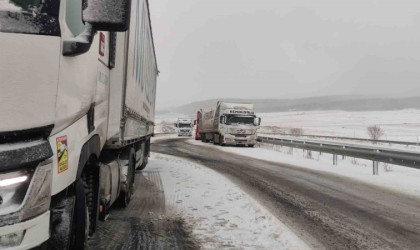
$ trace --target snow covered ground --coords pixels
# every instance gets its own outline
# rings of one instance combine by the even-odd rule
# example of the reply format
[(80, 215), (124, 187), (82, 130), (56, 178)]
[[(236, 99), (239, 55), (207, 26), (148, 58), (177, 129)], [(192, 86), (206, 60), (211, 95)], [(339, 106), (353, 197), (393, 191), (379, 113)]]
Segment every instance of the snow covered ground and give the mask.
[(384, 130), (385, 134), (381, 139), (390, 140), (398, 140), (415, 142), (420, 139), (420, 110), (408, 109), (407, 110), (389, 111), (365, 111), (357, 112), (335, 111), (302, 111), (271, 113), (262, 113), (258, 114), (262, 119), (262, 126), (266, 127), (260, 132), (273, 132), (277, 133), (280, 131), (288, 133), (291, 128), (302, 128), (304, 134), (309, 134), (333, 136), (350, 137), (369, 138), (367, 132), (367, 127), (373, 125), (378, 125)]
[[(311, 158), (308, 157), (308, 152), (301, 149), (294, 149), (266, 144), (261, 144), (256, 148), (234, 147), (222, 147), (218, 146), (219, 149), (229, 152), (237, 154), (264, 160), (287, 164), (300, 168), (306, 168), (314, 170), (326, 172), (355, 179), (374, 185), (395, 191), (405, 193), (409, 195), (420, 197), (420, 170), (399, 166), (380, 163), (379, 175), (375, 176), (373, 174), (372, 162), (367, 160), (357, 159), (349, 157), (343, 158), (339, 157), (338, 165), (333, 165), (333, 158), (331, 154), (312, 152)], [(216, 145), (202, 143), (201, 141), (196, 141), (191, 139), (187, 142), (198, 146), (217, 147)]]
[(232, 249), (308, 249), (310, 248), (288, 228), (263, 207), (226, 178), (210, 169), (177, 157), (152, 153), (147, 170), (143, 172), (146, 176), (148, 171), (159, 171), (164, 190), (167, 209), (172, 209), (172, 213), (184, 217), (193, 229), (193, 237), (200, 241), (203, 249), (219, 249), (223, 248)]

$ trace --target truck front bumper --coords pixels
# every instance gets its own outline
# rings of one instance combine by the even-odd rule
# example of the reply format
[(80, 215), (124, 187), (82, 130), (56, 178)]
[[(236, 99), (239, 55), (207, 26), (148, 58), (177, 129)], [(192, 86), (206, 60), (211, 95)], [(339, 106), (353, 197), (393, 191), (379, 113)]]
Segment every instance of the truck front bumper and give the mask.
[(0, 227), (0, 249), (28, 249), (33, 248), (39, 246), (43, 243), (49, 239), (50, 210), (32, 219), (19, 223), (7, 226)]
[(237, 136), (229, 134), (224, 134), (223, 137), (223, 143), (227, 145), (255, 145), (257, 142), (257, 135), (253, 135)]
[(192, 132), (180, 132), (179, 131), (178, 136), (192, 136)]

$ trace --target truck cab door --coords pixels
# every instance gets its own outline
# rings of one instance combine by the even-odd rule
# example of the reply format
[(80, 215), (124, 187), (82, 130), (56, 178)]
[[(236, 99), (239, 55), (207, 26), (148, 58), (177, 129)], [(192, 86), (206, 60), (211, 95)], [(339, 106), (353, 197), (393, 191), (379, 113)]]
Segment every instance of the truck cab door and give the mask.
[(97, 132), (101, 138), (101, 142), (105, 143), (107, 139), (108, 122), (109, 110), (109, 102), (110, 80), (110, 72), (113, 67), (113, 60), (111, 55), (113, 55), (113, 45), (115, 41), (115, 33), (105, 32), (99, 30), (97, 34), (98, 40), (98, 44), (97, 57), (98, 61), (97, 74), (97, 82), (95, 100), (95, 126), (97, 126)]

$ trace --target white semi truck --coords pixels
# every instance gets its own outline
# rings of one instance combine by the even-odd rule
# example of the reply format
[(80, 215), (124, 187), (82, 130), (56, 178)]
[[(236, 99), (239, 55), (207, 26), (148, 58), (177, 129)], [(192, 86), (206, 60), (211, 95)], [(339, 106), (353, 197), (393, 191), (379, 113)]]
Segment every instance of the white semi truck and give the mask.
[(197, 136), (204, 142), (212, 141), (216, 144), (223, 145), (246, 145), (252, 148), (257, 142), (257, 130), (261, 122), (261, 118), (257, 117), (253, 108), (253, 104), (249, 103), (241, 103), (218, 101), (214, 107), (200, 109), (197, 114)]
[(154, 130), (156, 83), (158, 72), (147, 0), (0, 0), (0, 248), (25, 249), (42, 246), (57, 249), (85, 249), (88, 237), (94, 233), (98, 219), (106, 219), (110, 206), (118, 200), (123, 207), (128, 204), (134, 190), (135, 170), (146, 166), (150, 148), (150, 139)]
[(178, 132), (178, 136), (192, 136), (193, 124), (193, 119), (189, 118), (178, 118), (177, 124), (176, 122), (175, 125), (177, 128)]

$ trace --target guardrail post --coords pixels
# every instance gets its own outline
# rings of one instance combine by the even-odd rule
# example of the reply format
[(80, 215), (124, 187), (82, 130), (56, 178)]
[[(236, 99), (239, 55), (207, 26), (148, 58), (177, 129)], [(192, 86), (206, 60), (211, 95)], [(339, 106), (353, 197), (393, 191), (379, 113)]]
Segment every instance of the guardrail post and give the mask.
[(333, 154), (333, 165), (337, 165), (338, 161), (338, 155), (337, 154)]
[(373, 175), (379, 175), (378, 166), (379, 166), (379, 162), (377, 161), (373, 161)]

